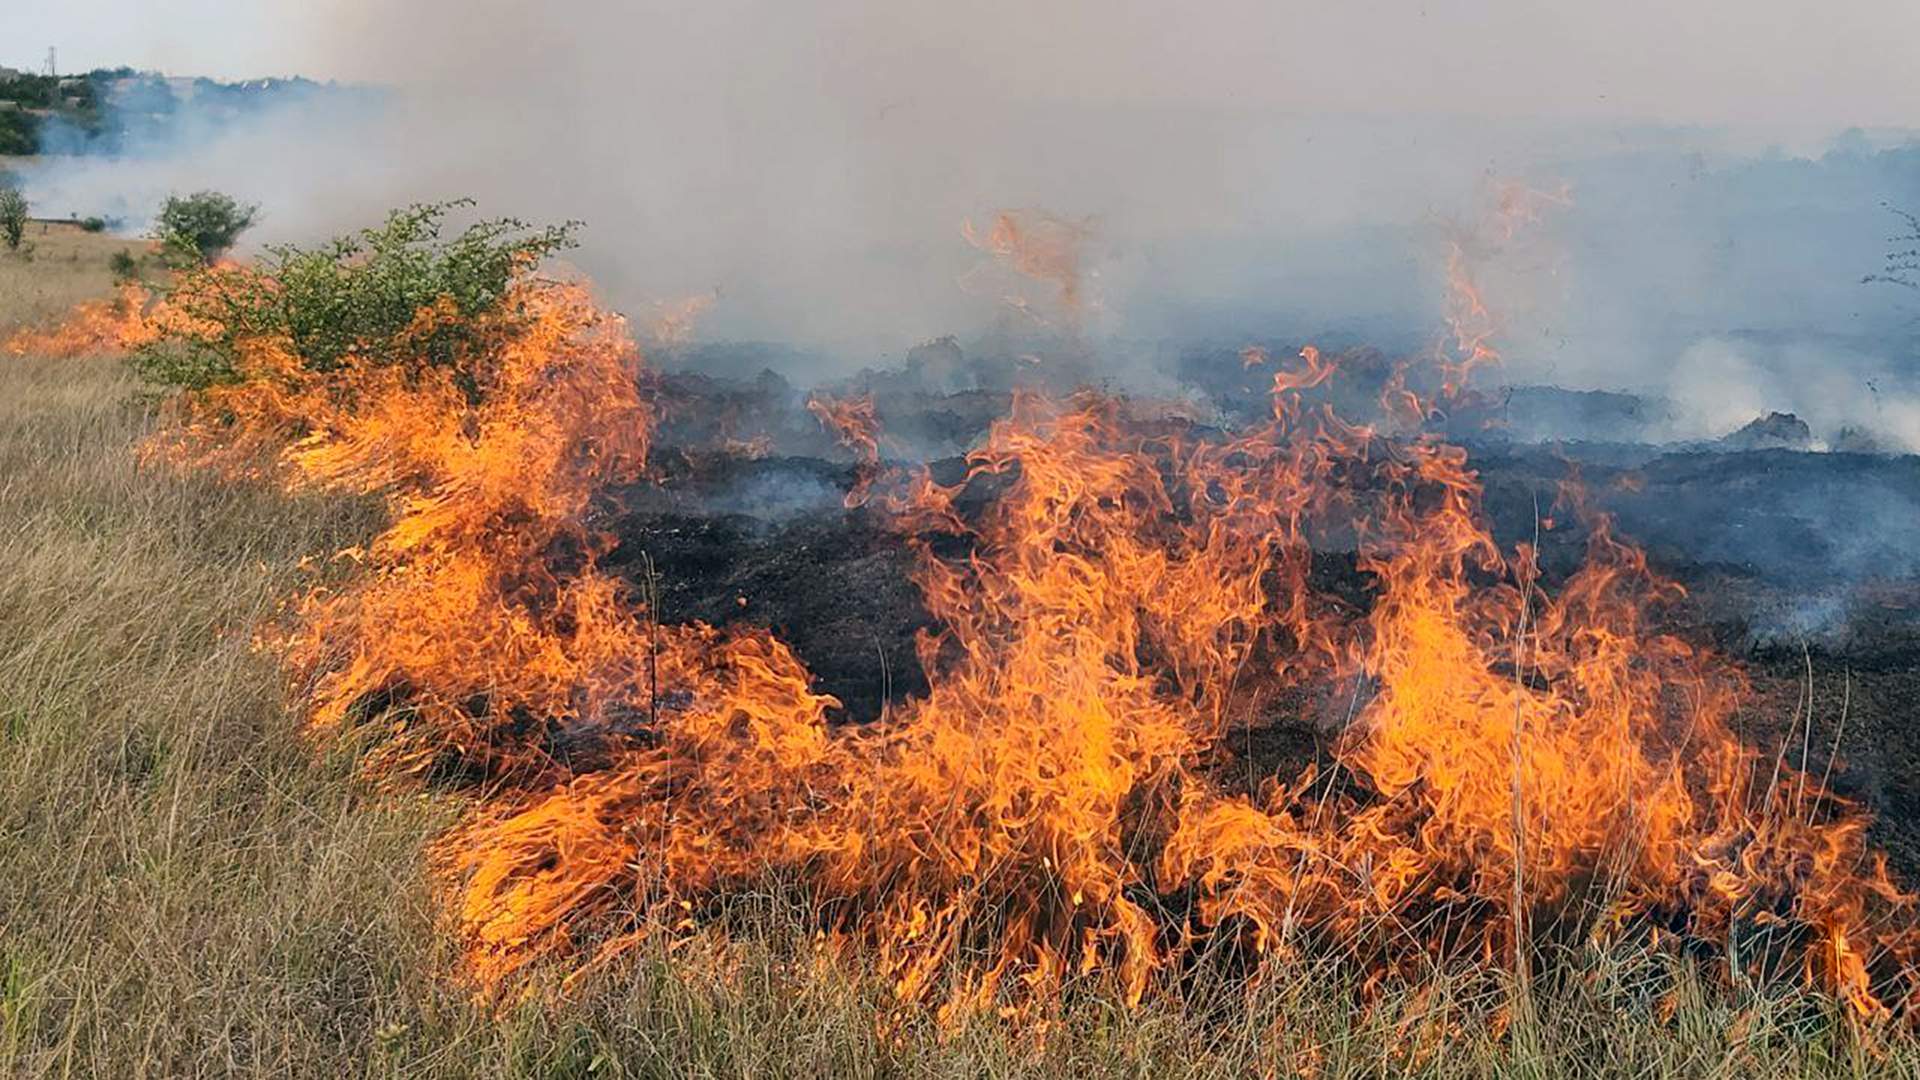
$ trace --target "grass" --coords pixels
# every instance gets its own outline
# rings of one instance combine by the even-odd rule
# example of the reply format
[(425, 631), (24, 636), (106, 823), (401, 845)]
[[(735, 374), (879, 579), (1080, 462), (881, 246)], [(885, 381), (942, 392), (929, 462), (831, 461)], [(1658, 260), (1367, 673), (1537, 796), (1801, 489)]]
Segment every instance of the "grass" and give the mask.
[(56, 321), (77, 303), (110, 294), (113, 278), (108, 261), (116, 252), (125, 250), (141, 261), (142, 276), (151, 278), (158, 268), (153, 256), (156, 249), (151, 241), (87, 232), (75, 223), (35, 220), (28, 223), (20, 253), (0, 248), (0, 338), (22, 325), (39, 325)]
[[(1533, 984), (1532, 1022), (1520, 1033), (1489, 1030), (1511, 994), (1499, 976), (1441, 976), (1364, 1001), (1338, 960), (1285, 963), (1254, 991), (1221, 977), (1196, 977), (1131, 1011), (1094, 984), (1026, 1026), (981, 1016), (948, 1031), (900, 1009), (854, 961), (817, 954), (799, 914), (769, 898), (743, 903), (741, 935), (646, 947), (564, 997), (543, 991), (498, 1007), (475, 1002), (457, 981), (420, 853), (458, 809), (444, 798), (376, 794), (354, 780), (350, 762), (303, 739), (272, 661), (249, 647), (249, 631), (305, 580), (299, 561), (363, 539), (374, 524), (370, 506), (340, 499), (299, 499), (135, 466), (131, 450), (154, 421), (117, 363), (0, 358), (0, 1074), (11, 1076), (617, 1077), (809, 1075), (892, 1076), (1851, 1076), (1920, 1074), (1920, 1053), (1907, 1035), (1854, 1031), (1825, 1003), (1788, 992), (1710, 992), (1700, 971), (1640, 954), (1579, 953)], [(105, 281), (81, 258), (39, 297)]]

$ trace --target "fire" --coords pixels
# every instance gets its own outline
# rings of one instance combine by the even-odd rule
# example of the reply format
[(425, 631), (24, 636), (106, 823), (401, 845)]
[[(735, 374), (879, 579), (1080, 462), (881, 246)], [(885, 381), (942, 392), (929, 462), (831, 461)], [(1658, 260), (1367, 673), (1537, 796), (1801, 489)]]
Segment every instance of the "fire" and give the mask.
[(878, 475), (880, 426), (872, 394), (856, 398), (838, 399), (817, 393), (809, 395), (805, 406), (839, 442), (855, 454), (857, 466), (855, 481), (842, 502), (846, 507), (853, 508), (864, 504)]
[[(636, 696), (648, 665), (646, 642), (616, 583), (596, 569), (608, 541), (584, 523), (597, 488), (642, 475), (652, 415), (637, 393), (634, 351), (619, 320), (595, 310), (582, 287), (528, 279), (507, 307), (521, 316), (486, 329), (490, 344), (469, 388), (445, 365), (373, 366), (353, 360), (323, 375), (302, 366), (283, 341), (248, 342), (241, 381), (208, 389), (150, 454), (243, 471), (270, 452), (270, 468), (290, 486), (385, 494), (393, 509), (393, 525), (370, 546), (361, 576), (337, 592), (317, 592), (300, 602), (298, 627), (283, 643), (291, 671), (312, 695), (310, 719), (318, 730), (342, 729), (384, 697), (406, 705), (383, 717), (392, 727), (374, 762), (391, 774), (547, 772), (567, 767), (558, 757), (620, 727), (606, 711)], [(458, 314), (448, 304), (420, 312), (411, 333)], [(584, 696), (589, 684), (619, 691)]]
[(813, 394), (806, 400), (806, 407), (844, 446), (853, 451), (861, 463), (871, 465), (879, 461), (879, 423), (872, 394), (867, 394), (856, 398), (838, 399), (823, 394)]
[[(873, 403), (816, 398), (809, 407), (856, 450), (917, 567), (914, 578), (940, 628), (918, 642), (932, 689), (871, 724), (837, 724), (798, 656), (767, 632), (667, 625), (598, 565), (613, 541), (595, 522), (597, 490), (644, 478), (652, 412), (636, 387), (637, 350), (579, 288), (523, 278), (512, 306), (527, 318), (486, 328), (474, 388), (429, 365), (306, 372), (281, 341), (250, 341), (246, 377), (191, 404), (162, 452), (190, 461), (267, 446), (285, 483), (384, 494), (393, 516), (356, 576), (302, 598), (280, 645), (318, 731), (379, 735), (367, 766), (380, 776), (478, 779), (475, 811), (434, 848), (472, 979), (495, 990), (544, 957), (587, 971), (647, 938), (705, 924), (730, 898), (777, 882), (806, 896), (825, 940), (869, 957), (907, 1003), (933, 1002), (946, 1015), (1046, 1001), (1073, 980), (1096, 979), (1136, 1002), (1221, 938), (1266, 958), (1332, 948), (1382, 976), (1464, 961), (1527, 968), (1543, 939), (1683, 938), (1756, 968), (1785, 956), (1864, 1015), (1911, 1008), (1920, 949), (1912, 905), (1866, 842), (1864, 814), (1736, 739), (1731, 722), (1750, 697), (1735, 664), (1658, 631), (1654, 616), (1679, 593), (1595, 515), (1586, 566), (1549, 591), (1527, 547), (1505, 552), (1489, 534), (1466, 453), (1427, 437), (1384, 438), (1311, 401), (1338, 363), (1314, 350), (1275, 364), (1270, 420), (1224, 436), (1105, 397), (1019, 395), (952, 485), (919, 471), (880, 472)], [(1330, 770), (1248, 784), (1230, 761), (1232, 732), (1334, 699), (1353, 707)], [(1334, 531), (1356, 538), (1367, 609), (1314, 587), (1313, 540)]]
[(1475, 370), (1498, 362), (1499, 356), (1492, 342), (1502, 327), (1489, 305), (1475, 273), (1477, 248), (1509, 243), (1526, 227), (1538, 222), (1548, 208), (1572, 205), (1572, 191), (1564, 183), (1551, 190), (1541, 190), (1513, 180), (1498, 184), (1491, 209), (1470, 229), (1458, 230), (1448, 239), (1445, 271), (1448, 288), (1448, 303), (1445, 318), (1452, 339), (1433, 359), (1442, 379), (1439, 395), (1444, 404), (1463, 393)]
[[(962, 222), (962, 234), (967, 242), (1025, 278), (1052, 285), (1057, 291), (1057, 302), (1071, 320), (1078, 321), (1086, 301), (1081, 264), (1085, 246), (1094, 233), (1091, 221), (1072, 221), (1035, 209), (1001, 210), (984, 232), (977, 230), (971, 221)], [(1032, 305), (1023, 295), (1011, 294), (1003, 298), (1007, 304), (1043, 324), (1047, 321), (1032, 310)]]
[(697, 323), (719, 299), (718, 289), (709, 293), (692, 295), (674, 300), (657, 301), (651, 305), (650, 317), (646, 321), (646, 339), (661, 345), (684, 345), (692, 340)]
[(80, 303), (58, 326), (44, 329), (27, 328), (15, 332), (0, 343), (0, 351), (14, 356), (37, 355), (63, 359), (126, 354), (153, 340), (153, 329), (146, 312), (153, 297), (144, 286), (136, 282), (120, 284), (114, 299)]

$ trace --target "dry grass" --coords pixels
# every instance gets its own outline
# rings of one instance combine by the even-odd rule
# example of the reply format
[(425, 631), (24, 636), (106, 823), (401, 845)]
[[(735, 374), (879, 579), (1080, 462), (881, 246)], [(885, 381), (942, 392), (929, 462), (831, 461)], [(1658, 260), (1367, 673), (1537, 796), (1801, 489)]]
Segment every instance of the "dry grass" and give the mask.
[(125, 251), (142, 260), (143, 276), (158, 271), (151, 257), (156, 247), (151, 241), (87, 232), (75, 224), (35, 220), (29, 223), (20, 253), (0, 248), (0, 338), (22, 325), (40, 325), (56, 321), (78, 302), (110, 294), (113, 278), (108, 262), (116, 252)]
[(1792, 995), (1707, 993), (1689, 969), (1635, 955), (1579, 954), (1537, 984), (1533, 1028), (1496, 1037), (1481, 1022), (1508, 994), (1500, 978), (1439, 978), (1362, 1005), (1340, 963), (1285, 965), (1254, 993), (1220, 977), (1193, 979), (1130, 1011), (1096, 986), (1078, 988), (1036, 1037), (988, 1016), (950, 1031), (893, 1012), (885, 986), (809, 950), (802, 918), (768, 900), (741, 915), (750, 930), (734, 940), (645, 949), (576, 993), (489, 1010), (455, 984), (419, 853), (455, 809), (444, 799), (379, 795), (354, 782), (348, 762), (305, 743), (285, 706), (272, 662), (249, 648), (247, 632), (301, 581), (297, 560), (361, 539), (373, 525), (370, 507), (337, 500), (290, 500), (261, 490), (136, 468), (129, 450), (152, 423), (117, 364), (0, 360), (0, 1074), (27, 1076), (744, 1076), (1377, 1075), (1867, 1076), (1920, 1071), (1912, 1042), (1886, 1035), (1876, 1050), (1821, 1003)]

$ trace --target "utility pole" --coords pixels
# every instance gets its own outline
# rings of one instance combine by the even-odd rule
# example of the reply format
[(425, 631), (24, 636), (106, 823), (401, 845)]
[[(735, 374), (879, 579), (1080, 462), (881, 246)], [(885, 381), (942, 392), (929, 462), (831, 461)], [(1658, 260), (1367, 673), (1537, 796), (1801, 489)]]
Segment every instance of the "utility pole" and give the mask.
[(56, 47), (50, 45), (48, 49), (45, 65), (45, 75), (50, 78), (56, 76), (57, 72), (57, 54)]

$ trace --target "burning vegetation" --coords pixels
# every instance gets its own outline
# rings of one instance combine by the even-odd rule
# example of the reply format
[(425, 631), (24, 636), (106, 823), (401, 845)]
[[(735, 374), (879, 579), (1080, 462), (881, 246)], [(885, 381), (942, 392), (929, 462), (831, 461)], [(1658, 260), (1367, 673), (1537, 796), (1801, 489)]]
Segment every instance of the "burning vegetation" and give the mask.
[[(1469, 456), (1419, 423), (1493, 355), (1488, 317), (1460, 263), (1453, 343), (1432, 373), (1401, 365), (1382, 384), (1381, 423), (1343, 419), (1322, 393), (1345, 361), (1310, 348), (1287, 360), (1250, 349), (1243, 363), (1268, 383), (1263, 417), (1225, 430), (1109, 394), (1021, 391), (958, 468), (886, 464), (873, 399), (816, 397), (807, 406), (858, 459), (844, 505), (891, 536), (931, 621), (914, 643), (925, 689), (884, 699), (877, 716), (851, 716), (772, 629), (662, 619), (651, 569), (641, 587), (612, 571), (614, 494), (663, 483), (658, 387), (618, 316), (534, 268), (567, 234), (485, 224), (442, 246), (439, 209), (427, 207), (345, 245), (189, 272), (166, 299), (116, 332), (160, 379), (187, 387), (151, 456), (387, 500), (391, 520), (344, 574), (298, 598), (270, 632), (317, 735), (353, 741), (376, 780), (458, 786), (473, 808), (433, 849), (469, 979), (489, 994), (518, 985), (536, 961), (579, 973), (613, 961), (640, 941), (726, 927), (730, 902), (771, 885), (800, 895), (826, 947), (865, 957), (890, 978), (902, 1006), (1028, 1014), (1073, 988), (1096, 984), (1134, 1003), (1211, 964), (1251, 977), (1299, 955), (1340, 956), (1376, 983), (1451, 968), (1509, 971), (1523, 988), (1563, 948), (1639, 947), (1712, 956), (1725, 980), (1793, 979), (1841, 998), (1860, 1019), (1913, 1014), (1920, 947), (1913, 902), (1867, 840), (1867, 816), (1799, 762), (1742, 743), (1735, 722), (1754, 697), (1734, 660), (1660, 629), (1657, 613), (1683, 595), (1571, 487), (1554, 513), (1585, 521), (1585, 556), (1569, 574), (1545, 574), (1536, 543), (1497, 544)], [(1324, 766), (1258, 775), (1238, 737), (1288, 721), (1338, 729)], [(1075, 303), (1070, 251), (1008, 216), (976, 243), (1051, 280)], [(1332, 539), (1356, 552), (1353, 588), (1328, 587), (1319, 558)], [(324, 297), (349, 300), (351, 325), (303, 323)], [(441, 275), (412, 292), (382, 272), (406, 261)]]
[(127, 355), (154, 341), (155, 331), (147, 313), (152, 297), (147, 288), (135, 281), (120, 285), (114, 299), (83, 302), (55, 327), (20, 329), (0, 340), (0, 352), (15, 357), (38, 355), (66, 359), (85, 357)]

